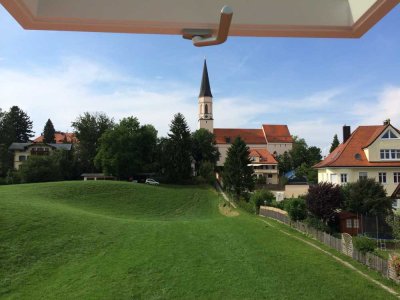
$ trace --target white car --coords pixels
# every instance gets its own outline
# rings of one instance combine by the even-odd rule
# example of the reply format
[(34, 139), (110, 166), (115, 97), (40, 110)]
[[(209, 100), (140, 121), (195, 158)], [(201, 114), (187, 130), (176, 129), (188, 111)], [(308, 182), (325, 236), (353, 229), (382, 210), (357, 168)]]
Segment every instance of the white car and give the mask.
[(159, 185), (159, 182), (155, 181), (154, 179), (148, 178), (147, 178), (145, 182), (146, 184), (155, 185)]

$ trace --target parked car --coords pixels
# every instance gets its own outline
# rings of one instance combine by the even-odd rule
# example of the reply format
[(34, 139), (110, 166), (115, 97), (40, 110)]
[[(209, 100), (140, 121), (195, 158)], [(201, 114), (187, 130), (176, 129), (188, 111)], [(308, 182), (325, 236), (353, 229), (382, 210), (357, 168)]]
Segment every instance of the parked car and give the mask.
[(146, 184), (155, 185), (160, 185), (158, 184), (160, 183), (155, 180), (151, 178), (147, 178), (145, 182)]

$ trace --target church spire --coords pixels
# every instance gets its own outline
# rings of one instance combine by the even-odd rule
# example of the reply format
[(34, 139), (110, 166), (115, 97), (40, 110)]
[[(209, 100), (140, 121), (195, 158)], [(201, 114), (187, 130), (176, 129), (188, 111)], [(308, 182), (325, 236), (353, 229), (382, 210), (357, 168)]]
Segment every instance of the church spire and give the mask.
[(212, 97), (211, 89), (210, 86), (208, 73), (206, 60), (204, 60), (203, 74), (202, 79), (201, 87), (199, 97)]

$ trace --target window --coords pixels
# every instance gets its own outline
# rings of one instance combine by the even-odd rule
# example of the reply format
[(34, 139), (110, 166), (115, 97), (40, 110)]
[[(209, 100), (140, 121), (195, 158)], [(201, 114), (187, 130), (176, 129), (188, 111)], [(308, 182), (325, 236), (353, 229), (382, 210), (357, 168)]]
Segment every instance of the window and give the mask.
[(208, 106), (209, 105), (205, 104), (205, 114), (208, 114)]
[(357, 219), (353, 219), (353, 228), (357, 228), (358, 230), (359, 226), (359, 220)]
[(380, 172), (379, 175), (379, 181), (380, 183), (384, 183), (388, 182), (386, 180), (386, 173), (384, 172)]
[(359, 180), (364, 180), (368, 178), (368, 173), (366, 172), (359, 172)]
[(347, 183), (347, 174), (340, 174), (341, 182), (342, 184)]
[(26, 160), (26, 156), (22, 155), (23, 156), (19, 156), (19, 161), (21, 162)]
[(273, 178), (273, 175), (272, 174), (268, 174), (268, 178)]
[(383, 160), (396, 160), (400, 159), (400, 149), (381, 149), (380, 152), (380, 158)]
[(394, 172), (394, 183), (400, 183), (400, 172)]
[(272, 169), (274, 169), (275, 171), (276, 166), (274, 165), (273, 164)]
[(392, 130), (388, 130), (382, 137), (382, 139), (393, 139), (398, 138), (394, 133)]
[(352, 219), (346, 219), (346, 228), (352, 228)]

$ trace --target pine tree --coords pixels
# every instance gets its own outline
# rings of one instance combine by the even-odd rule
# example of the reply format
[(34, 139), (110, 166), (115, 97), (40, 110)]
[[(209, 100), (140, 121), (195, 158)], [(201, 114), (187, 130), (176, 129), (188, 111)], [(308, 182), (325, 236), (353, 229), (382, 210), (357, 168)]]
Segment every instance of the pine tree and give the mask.
[(191, 160), (191, 149), (192, 143), (190, 131), (184, 117), (180, 112), (174, 116), (170, 126), (170, 131), (163, 147), (163, 155), (164, 159), (163, 164), (166, 177), (171, 182), (179, 183), (190, 178), (192, 173)]
[(335, 134), (331, 145), (330, 152), (331, 153), (339, 146), (340, 142), (339, 142), (337, 134)]
[(227, 190), (232, 190), (237, 198), (238, 198), (246, 192), (254, 189), (253, 169), (248, 165), (252, 163), (251, 162), (249, 156), (249, 148), (241, 138), (237, 137), (234, 141), (230, 147), (227, 152), (227, 157), (224, 165), (223, 176), (223, 183)]
[(28, 142), (31, 137), (33, 137), (32, 122), (27, 114), (23, 111), (17, 106), (12, 106), (9, 111), (4, 114), (3, 121), (4, 139), (5, 143), (9, 146), (12, 142), (17, 142), (21, 143)]
[(46, 143), (55, 143), (55, 130), (52, 122), (49, 118), (45, 125), (43, 132), (44, 139), (43, 142)]

